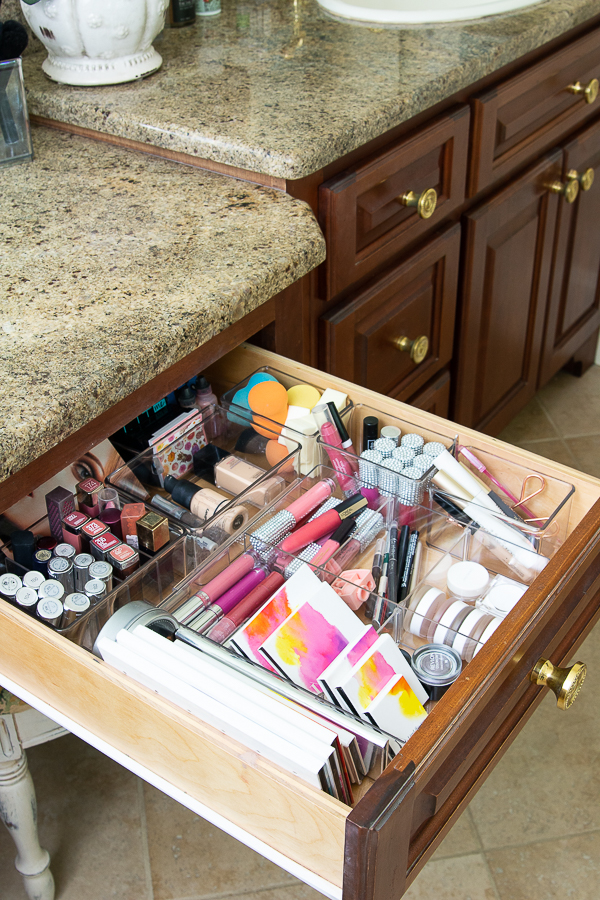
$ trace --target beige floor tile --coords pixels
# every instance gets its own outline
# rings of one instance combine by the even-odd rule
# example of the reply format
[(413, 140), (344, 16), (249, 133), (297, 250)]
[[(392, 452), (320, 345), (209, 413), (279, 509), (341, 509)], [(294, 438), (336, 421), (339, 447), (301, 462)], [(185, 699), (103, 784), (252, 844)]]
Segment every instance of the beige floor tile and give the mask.
[(204, 897), (219, 894), (238, 893), (295, 883), (295, 879), (283, 870), (152, 787), (145, 785), (148, 844), (151, 866), (154, 900), (172, 900), (184, 897)]
[(577, 468), (577, 461), (567, 445), (567, 442), (561, 439), (555, 439), (553, 440), (546, 440), (533, 443), (527, 442), (522, 442), (519, 446), (535, 454), (573, 468)]
[(520, 446), (523, 442), (552, 439), (560, 437), (546, 413), (535, 397), (509, 424), (498, 436), (500, 440)]
[(518, 848), (492, 852), (486, 855), (501, 900), (535, 900), (539, 898), (546, 900), (564, 900), (569, 897), (575, 900), (597, 900), (600, 893), (600, 831), (592, 834), (534, 844)]
[[(72, 735), (29, 749), (27, 753), (37, 795), (40, 841), (53, 857), (51, 867), (56, 883), (58, 900), (147, 900), (148, 896), (144, 859), (137, 777)], [(4, 881), (4, 869), (0, 868), (0, 897), (4, 900), (26, 900), (21, 880), (9, 871), (8, 882)], [(0, 866), (12, 865), (15, 854), (8, 834), (3, 827), (0, 836)]]
[(565, 442), (576, 460), (577, 468), (586, 473), (600, 478), (600, 434), (593, 436), (567, 439)]
[(457, 856), (475, 853), (482, 849), (477, 833), (472, 821), (469, 809), (466, 809), (463, 813), (433, 855), (432, 860)]
[(598, 697), (600, 690), (600, 627), (596, 628), (574, 656), (588, 663), (588, 676), (577, 701), (567, 713), (558, 710), (553, 695), (548, 695), (470, 804), (470, 811), (485, 850), (589, 831), (600, 827), (600, 718), (598, 714)]
[(560, 371), (537, 395), (537, 399), (563, 437), (600, 433), (600, 367), (592, 366), (581, 379)]
[(474, 854), (450, 859), (431, 860), (419, 875), (404, 896), (404, 900), (496, 900), (497, 895), (483, 854)]

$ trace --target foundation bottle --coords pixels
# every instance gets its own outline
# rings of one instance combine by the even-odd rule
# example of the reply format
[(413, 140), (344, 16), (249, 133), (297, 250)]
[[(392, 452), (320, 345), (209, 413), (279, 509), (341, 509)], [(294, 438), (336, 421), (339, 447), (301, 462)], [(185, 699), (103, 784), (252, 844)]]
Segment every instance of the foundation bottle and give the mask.
[(166, 476), (164, 486), (171, 495), (174, 501), (187, 508), (201, 521), (206, 521), (220, 512), (219, 524), (226, 532), (230, 534), (238, 530), (246, 524), (248, 517), (247, 511), (242, 505), (234, 506), (228, 509), (228, 505), (231, 501), (224, 497), (216, 491), (208, 488), (201, 488), (192, 482), (183, 479), (179, 480), (171, 476)]
[[(265, 470), (248, 462), (240, 457), (229, 455), (217, 463), (214, 468), (214, 474), (216, 486), (234, 495), (241, 493), (266, 474)], [(247, 499), (259, 506), (269, 505), (281, 493), (285, 485), (284, 478), (274, 475), (255, 487), (246, 495)]]

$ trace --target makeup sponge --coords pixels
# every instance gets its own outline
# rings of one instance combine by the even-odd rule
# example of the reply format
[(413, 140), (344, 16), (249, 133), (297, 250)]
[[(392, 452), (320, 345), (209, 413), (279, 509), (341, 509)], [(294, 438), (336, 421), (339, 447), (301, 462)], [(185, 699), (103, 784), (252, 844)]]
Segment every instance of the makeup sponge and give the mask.
[(307, 408), (309, 411), (321, 400), (321, 394), (315, 387), (303, 384), (298, 384), (288, 389), (287, 394), (289, 405)]
[[(277, 379), (273, 376), (266, 373), (255, 373), (249, 379), (246, 385), (238, 390), (234, 395), (231, 402), (234, 405), (246, 409), (250, 409), (248, 398), (249, 393), (254, 386), (265, 381), (272, 381), (278, 384)], [(236, 415), (233, 410), (229, 410), (227, 416), (230, 421), (243, 424), (248, 420)]]
[(254, 426), (258, 433), (270, 438), (273, 432), (280, 433), (282, 427), (286, 420), (288, 409), (287, 390), (277, 381), (265, 381), (254, 385), (248, 395), (248, 403), (253, 415)]
[[(269, 440), (266, 445), (265, 450), (265, 456), (270, 467), (273, 467), (277, 465), (288, 455), (288, 451), (287, 447), (276, 440)], [(280, 472), (284, 472), (293, 471), (293, 463), (291, 461), (283, 467)]]

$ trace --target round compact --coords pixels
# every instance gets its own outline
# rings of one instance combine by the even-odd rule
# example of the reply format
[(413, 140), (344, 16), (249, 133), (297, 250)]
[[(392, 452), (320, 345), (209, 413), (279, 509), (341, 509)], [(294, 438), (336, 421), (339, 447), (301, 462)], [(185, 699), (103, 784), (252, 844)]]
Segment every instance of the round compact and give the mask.
[(401, 436), (401, 430), (397, 427), (392, 425), (388, 425), (381, 428), (381, 432), (380, 433), (382, 438), (386, 438), (393, 441), (396, 446)]
[(484, 630), (475, 649), (474, 648), (473, 656), (477, 655), (477, 654), (482, 647), (489, 639), (501, 623), (502, 620), (494, 617)]
[(437, 611), (447, 598), (444, 592), (434, 587), (424, 585), (414, 593), (409, 605), (409, 611), (407, 617), (406, 624), (410, 632), (419, 637), (426, 637), (427, 632), (431, 625), (432, 617), (436, 615)]
[(494, 620), (493, 616), (478, 609), (471, 609), (470, 613), (465, 618), (460, 626), (459, 631), (454, 640), (452, 646), (455, 651), (467, 662), (472, 659), (479, 645), (479, 641), (484, 631)]
[(504, 618), (513, 608), (524, 594), (527, 589), (527, 585), (521, 585), (514, 582), (511, 583), (507, 581), (493, 584), (487, 595), (481, 602), (480, 607), (487, 610), (492, 614), (500, 618)]
[(44, 581), (40, 587), (38, 592), (40, 599), (46, 598), (61, 601), (65, 593), (65, 590), (62, 584), (56, 579), (49, 579)]
[(490, 579), (487, 569), (479, 563), (468, 561), (462, 561), (451, 566), (447, 573), (447, 584), (449, 592), (455, 597), (468, 601), (476, 600), (482, 596), (488, 587)]
[(432, 643), (423, 646), (414, 652), (411, 661), (411, 665), (415, 674), (429, 695), (430, 700), (438, 701), (460, 674), (462, 667), (462, 662), (460, 657), (452, 647)]
[(455, 637), (462, 623), (472, 610), (472, 607), (460, 600), (452, 603), (445, 611), (441, 617), (438, 624), (433, 633), (432, 642), (438, 644), (445, 644), (452, 647)]

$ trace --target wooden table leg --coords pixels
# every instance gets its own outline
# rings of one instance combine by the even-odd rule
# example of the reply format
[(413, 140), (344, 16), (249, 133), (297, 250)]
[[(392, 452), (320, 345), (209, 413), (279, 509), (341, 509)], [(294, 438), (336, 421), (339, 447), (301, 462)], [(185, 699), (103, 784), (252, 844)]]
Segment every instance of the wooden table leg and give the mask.
[(11, 715), (0, 716), (0, 818), (9, 830), (17, 849), (16, 869), (23, 876), (26, 894), (30, 900), (54, 900), (54, 881), (49, 868), (50, 856), (40, 845), (37, 830), (37, 809), (33, 782), (28, 769), (26, 756), (20, 741)]

